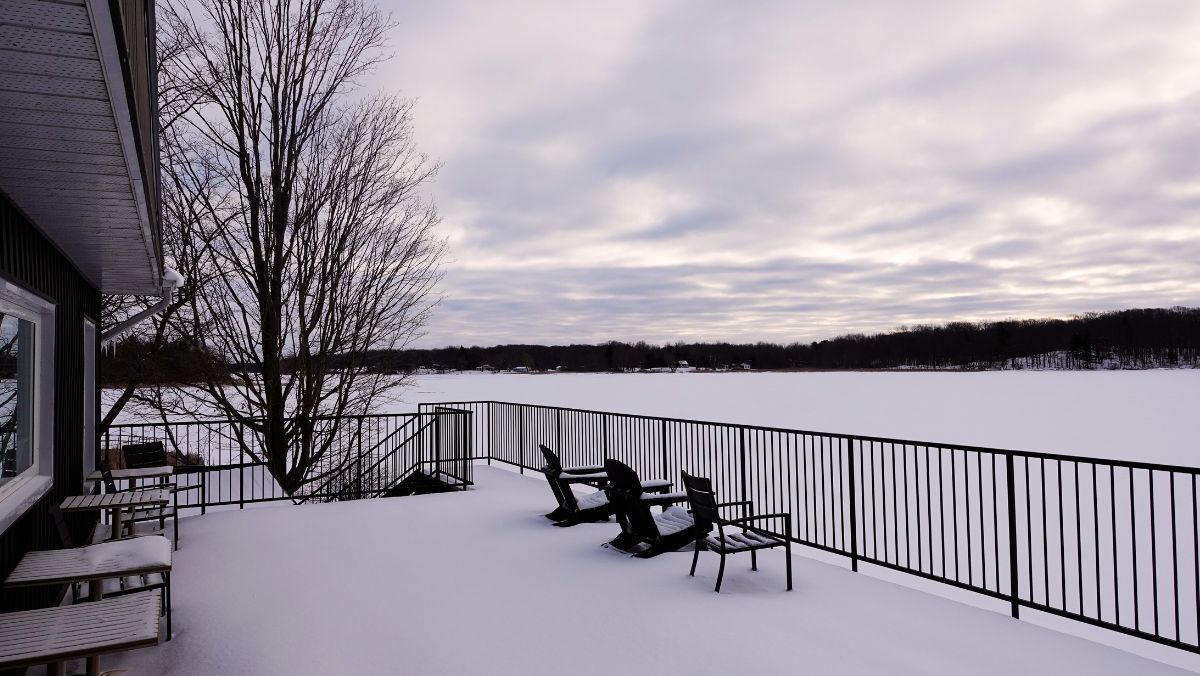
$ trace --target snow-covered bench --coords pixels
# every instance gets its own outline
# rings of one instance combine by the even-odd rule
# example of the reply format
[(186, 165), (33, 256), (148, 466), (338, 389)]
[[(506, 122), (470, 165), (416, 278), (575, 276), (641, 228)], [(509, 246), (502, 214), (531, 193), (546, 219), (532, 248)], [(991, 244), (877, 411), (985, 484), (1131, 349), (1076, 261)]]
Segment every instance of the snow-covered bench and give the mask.
[[(138, 592), (163, 590), (161, 613), (166, 616), (168, 641), (172, 635), (172, 625), (170, 583), (170, 571), (163, 569), (162, 561), (165, 556), (166, 568), (171, 566), (170, 546), (164, 553), (160, 542), (166, 542), (166, 538), (158, 533), (151, 533), (140, 537), (157, 539), (134, 545), (140, 552), (140, 556), (135, 553), (134, 557), (144, 565), (134, 567), (140, 569), (120, 576), (105, 578), (99, 583), (102, 598), (111, 598)], [(58, 533), (60, 542), (66, 550), (103, 552), (102, 543), (121, 542), (104, 539), (108, 532), (104, 524), (97, 524), (87, 547), (77, 549), (61, 511), (55, 506), (51, 506), (50, 513)], [(71, 584), (72, 598), (75, 603), (92, 596), (91, 582)]]
[(146, 593), (80, 604), (0, 614), (0, 670), (15, 669), (47, 663), (49, 674), (60, 676), (64, 673), (64, 661), (88, 657), (87, 676), (98, 676), (98, 655), (159, 644), (159, 608), (161, 604), (161, 591)]

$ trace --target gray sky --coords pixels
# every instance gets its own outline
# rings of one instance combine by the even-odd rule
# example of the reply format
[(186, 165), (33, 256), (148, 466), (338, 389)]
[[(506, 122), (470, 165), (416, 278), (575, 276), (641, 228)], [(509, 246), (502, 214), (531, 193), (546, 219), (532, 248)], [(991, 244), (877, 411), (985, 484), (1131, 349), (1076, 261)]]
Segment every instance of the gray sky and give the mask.
[(926, 322), (1052, 316), (1129, 307), (1200, 305), (1200, 7), (1195, 0), (756, 2), (381, 0), (399, 23), (391, 45), (395, 56), (369, 84), (419, 98), (416, 114), (417, 143), (445, 165), (434, 187), (451, 250), (441, 305), (420, 345), (677, 340), (802, 341)]

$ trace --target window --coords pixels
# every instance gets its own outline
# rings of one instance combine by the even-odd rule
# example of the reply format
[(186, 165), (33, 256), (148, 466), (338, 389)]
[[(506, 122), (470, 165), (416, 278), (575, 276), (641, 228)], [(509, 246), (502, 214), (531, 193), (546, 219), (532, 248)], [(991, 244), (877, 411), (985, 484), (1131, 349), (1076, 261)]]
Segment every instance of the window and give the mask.
[(35, 472), (33, 405), (36, 387), (35, 373), (36, 339), (36, 323), (7, 311), (0, 305), (0, 487), (30, 472)]
[(0, 279), (0, 533), (50, 489), (53, 475), (53, 405), (54, 305), (15, 285)]

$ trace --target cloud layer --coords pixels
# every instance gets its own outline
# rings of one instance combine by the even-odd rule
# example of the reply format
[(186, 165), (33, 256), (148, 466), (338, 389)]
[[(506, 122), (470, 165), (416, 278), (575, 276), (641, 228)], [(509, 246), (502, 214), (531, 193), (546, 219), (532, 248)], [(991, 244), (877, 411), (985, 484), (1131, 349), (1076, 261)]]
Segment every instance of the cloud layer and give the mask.
[(434, 187), (452, 250), (441, 305), (421, 345), (648, 340), (805, 341), (920, 322), (1059, 315), (1129, 306), (1200, 305), (1200, 39), (1200, 5), (1190, 0), (1042, 2), (644, 2), (419, 2), (384, 3), (399, 23), (392, 40), (395, 55), (370, 84), (417, 97), (417, 141), (446, 165)]

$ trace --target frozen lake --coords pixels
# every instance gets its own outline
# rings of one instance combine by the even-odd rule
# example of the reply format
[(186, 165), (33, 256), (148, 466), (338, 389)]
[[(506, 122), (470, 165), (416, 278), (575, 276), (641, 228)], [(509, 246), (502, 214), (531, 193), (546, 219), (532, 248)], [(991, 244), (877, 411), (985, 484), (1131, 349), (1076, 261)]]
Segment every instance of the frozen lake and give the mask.
[(412, 410), (420, 402), (493, 400), (842, 433), (1146, 461), (1196, 466), (1200, 463), (1195, 431), (1200, 409), (1200, 371), (1190, 370), (1134, 371), (861, 372), (614, 374), (455, 374), (419, 376), (396, 410)]

